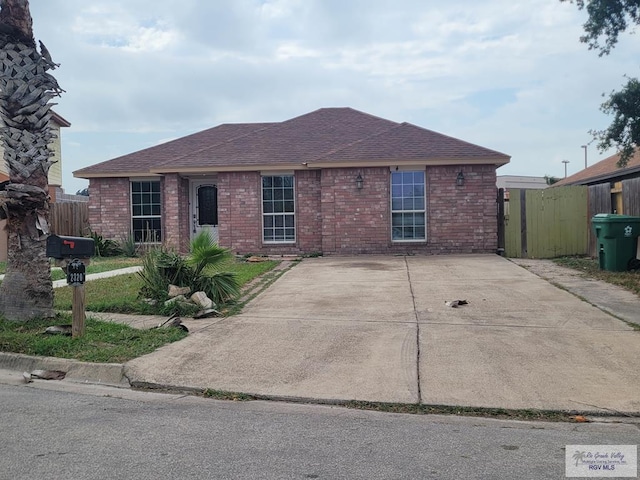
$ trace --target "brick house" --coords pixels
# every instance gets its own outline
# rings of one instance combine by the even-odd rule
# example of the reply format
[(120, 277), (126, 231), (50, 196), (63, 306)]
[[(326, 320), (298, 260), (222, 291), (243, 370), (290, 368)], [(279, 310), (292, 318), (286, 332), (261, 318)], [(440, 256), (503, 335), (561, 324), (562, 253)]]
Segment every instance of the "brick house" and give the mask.
[(509, 162), (507, 155), (409, 124), (393, 122), (348, 108), (324, 108), (280, 123), (226, 124), (75, 171), (74, 176), (89, 179), (89, 213), (91, 228), (108, 238), (121, 239), (133, 235), (137, 242), (161, 241), (164, 245), (185, 252), (193, 235), (205, 229), (234, 253), (272, 254), (444, 253), (495, 252), (497, 244), (496, 168)]

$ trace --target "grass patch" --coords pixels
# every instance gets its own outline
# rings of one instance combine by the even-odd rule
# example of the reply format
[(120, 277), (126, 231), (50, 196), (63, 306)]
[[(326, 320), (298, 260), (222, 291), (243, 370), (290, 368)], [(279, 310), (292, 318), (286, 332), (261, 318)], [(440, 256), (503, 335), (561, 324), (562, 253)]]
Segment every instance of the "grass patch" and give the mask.
[[(138, 298), (138, 293), (143, 284), (142, 279), (136, 274), (126, 274), (103, 279), (92, 280), (85, 283), (85, 307), (86, 311), (144, 314), (154, 314), (153, 308)], [(54, 289), (54, 308), (58, 310), (72, 310), (73, 287), (66, 286)]]
[(354, 409), (380, 411), (381, 412), (425, 415), (429, 414), (483, 417), (513, 420), (536, 421), (575, 422), (575, 415), (566, 412), (546, 410), (522, 409), (484, 408), (417, 404), (403, 404), (374, 402), (353, 401), (345, 403), (345, 407)]
[(245, 262), (234, 260), (222, 266), (220, 270), (225, 270), (234, 272), (240, 286), (243, 286), (255, 278), (273, 269), (280, 263), (279, 261), (269, 260), (261, 262)]
[(210, 389), (204, 389), (203, 396), (207, 398), (212, 398), (217, 400), (240, 401), (253, 401), (257, 398), (251, 395), (237, 392), (230, 392), (218, 390)]
[[(86, 267), (86, 274), (99, 273), (134, 266), (139, 266), (143, 263), (140, 258), (122, 257), (93, 257), (89, 266)], [(52, 280), (59, 280), (65, 278), (65, 274), (60, 268), (56, 268), (52, 261), (52, 268), (51, 270)], [(0, 262), (0, 274), (6, 273), (6, 262)]]
[[(103, 279), (92, 280), (85, 283), (85, 307), (87, 311), (122, 313), (139, 314), (153, 314), (158, 313), (157, 307), (150, 306), (137, 296), (143, 285), (141, 277), (137, 274), (126, 274)], [(224, 269), (236, 273), (241, 286), (246, 284), (258, 276), (263, 274), (274, 268), (280, 262), (274, 261), (269, 261), (257, 263), (234, 261), (224, 265)], [(54, 308), (58, 310), (70, 310), (72, 307), (73, 287), (65, 287), (54, 289)]]
[(70, 315), (60, 314), (54, 319), (17, 323), (0, 319), (0, 351), (33, 355), (58, 357), (93, 362), (121, 363), (151, 352), (164, 345), (184, 338), (188, 333), (176, 328), (139, 330), (122, 324), (94, 320), (89, 317), (86, 321), (86, 333), (81, 339), (58, 335), (49, 335), (42, 333), (47, 326), (72, 323)]
[(576, 270), (582, 273), (584, 276), (604, 281), (608, 283), (622, 287), (640, 296), (640, 271), (614, 272), (600, 270), (598, 260), (587, 257), (560, 257), (553, 260), (556, 264)]
[[(300, 403), (306, 403), (329, 404), (354, 409), (393, 413), (420, 415), (450, 415), (526, 421), (566, 422), (578, 423), (577, 413), (551, 410), (490, 408), (437, 405), (356, 401), (336, 402), (319, 400), (316, 402), (305, 400)], [(252, 395), (239, 392), (217, 390), (208, 388), (203, 391), (188, 393), (218, 400), (237, 401), (278, 400), (265, 395)]]
[[(142, 262), (140, 258), (130, 257), (95, 257), (91, 259), (91, 263), (86, 268), (86, 274), (102, 273), (103, 272), (126, 268), (133, 266), (140, 266)], [(58, 280), (66, 278), (65, 274), (60, 268), (52, 268), (51, 272), (52, 280)]]

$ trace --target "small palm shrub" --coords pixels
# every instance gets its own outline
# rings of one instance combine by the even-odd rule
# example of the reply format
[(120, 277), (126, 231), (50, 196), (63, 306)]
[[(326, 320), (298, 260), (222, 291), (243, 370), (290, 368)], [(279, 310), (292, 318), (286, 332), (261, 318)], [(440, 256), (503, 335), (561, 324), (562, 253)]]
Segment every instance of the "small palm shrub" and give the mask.
[(122, 255), (132, 258), (138, 256), (138, 246), (135, 241), (134, 237), (131, 235), (121, 238), (119, 245)]
[(192, 292), (203, 291), (218, 305), (225, 303), (239, 294), (239, 285), (234, 273), (221, 271), (221, 267), (231, 258), (229, 251), (217, 245), (211, 238), (207, 232), (202, 232), (191, 241), (189, 256), (183, 257), (174, 252), (161, 248), (152, 249), (143, 256), (143, 269), (139, 274), (143, 280), (144, 284), (140, 292), (141, 296), (161, 302), (168, 300), (168, 286), (171, 284), (182, 287), (190, 287)]
[(120, 246), (116, 241), (104, 238), (104, 237), (96, 232), (90, 231), (89, 237), (94, 240), (95, 252), (95, 256), (100, 257), (107, 257), (118, 256), (122, 254), (122, 251)]

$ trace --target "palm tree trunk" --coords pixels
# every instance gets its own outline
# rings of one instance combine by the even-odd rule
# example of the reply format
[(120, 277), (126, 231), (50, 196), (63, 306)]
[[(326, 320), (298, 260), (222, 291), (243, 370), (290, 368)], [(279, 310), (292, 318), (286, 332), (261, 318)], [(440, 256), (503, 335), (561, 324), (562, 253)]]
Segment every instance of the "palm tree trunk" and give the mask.
[(7, 271), (0, 287), (0, 315), (11, 321), (27, 321), (31, 319), (53, 316), (53, 291), (45, 243), (48, 232), (49, 207), (48, 186), (48, 172), (53, 154), (48, 145), (54, 137), (49, 125), (51, 117), (50, 100), (62, 92), (55, 78), (46, 72), (56, 67), (42, 42), (39, 53), (34, 42), (28, 0), (0, 0), (0, 137), (9, 174), (9, 182), (0, 193), (0, 218), (7, 219), (7, 228), (9, 236)]

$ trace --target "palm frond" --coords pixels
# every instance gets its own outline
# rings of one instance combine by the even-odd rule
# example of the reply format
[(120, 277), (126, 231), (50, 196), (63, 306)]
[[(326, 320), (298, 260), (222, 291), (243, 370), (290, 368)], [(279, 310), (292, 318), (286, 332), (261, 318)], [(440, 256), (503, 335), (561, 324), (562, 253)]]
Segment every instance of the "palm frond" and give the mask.
[(197, 276), (201, 274), (207, 269), (215, 268), (227, 261), (231, 256), (228, 250), (217, 245), (207, 231), (203, 231), (192, 240), (190, 247), (190, 253), (187, 259), (188, 264), (194, 268)]

